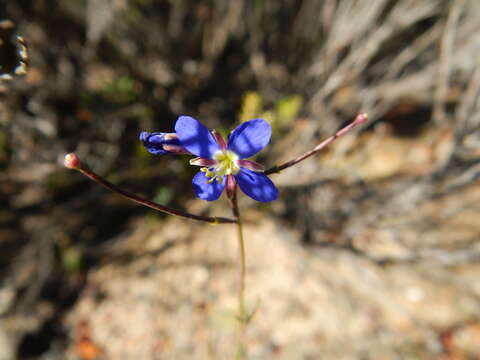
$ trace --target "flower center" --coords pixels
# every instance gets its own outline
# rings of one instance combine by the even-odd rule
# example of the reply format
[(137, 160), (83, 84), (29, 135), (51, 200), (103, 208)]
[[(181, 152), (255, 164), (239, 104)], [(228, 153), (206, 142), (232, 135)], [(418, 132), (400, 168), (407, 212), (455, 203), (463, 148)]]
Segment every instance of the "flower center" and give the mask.
[(236, 163), (239, 159), (238, 155), (233, 152), (229, 150), (223, 151), (217, 151), (213, 156), (213, 160), (216, 160), (218, 162), (213, 166), (209, 168), (205, 167), (200, 170), (205, 173), (206, 176), (210, 178), (207, 182), (212, 183), (217, 178), (218, 183), (222, 184), (224, 176), (237, 174), (240, 170), (240, 166)]

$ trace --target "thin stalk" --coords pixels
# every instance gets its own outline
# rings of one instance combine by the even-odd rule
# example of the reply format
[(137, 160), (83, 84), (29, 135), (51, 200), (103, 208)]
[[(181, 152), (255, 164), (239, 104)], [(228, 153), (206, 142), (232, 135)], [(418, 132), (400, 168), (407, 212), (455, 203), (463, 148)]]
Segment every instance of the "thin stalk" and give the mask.
[(330, 144), (338, 138), (351, 130), (357, 126), (366, 122), (367, 118), (367, 114), (360, 114), (356, 116), (355, 120), (345, 127), (341, 129), (333, 135), (317, 145), (315, 148), (301, 155), (296, 158), (277, 166), (273, 166), (273, 167), (264, 171), (264, 174), (269, 175), (267, 174), (277, 173), (302, 161), (315, 154)]
[(239, 322), (238, 327), (236, 358), (238, 360), (245, 358), (245, 346), (244, 346), (246, 326), (249, 320), (246, 312), (245, 295), (246, 264), (246, 255), (242, 224), (237, 198), (237, 190), (235, 187), (231, 201), (232, 210), (234, 218), (236, 219), (238, 240), (239, 256), (239, 269), (238, 292), (238, 312), (237, 317)]
[(94, 172), (87, 166), (82, 163), (76, 154), (71, 153), (65, 156), (65, 167), (77, 170), (95, 182), (110, 190), (123, 196), (130, 200), (158, 211), (172, 215), (213, 224), (226, 224), (237, 223), (237, 220), (223, 217), (211, 217), (192, 214), (190, 213), (164, 206), (155, 202), (145, 199), (140, 196), (120, 188), (110, 182)]

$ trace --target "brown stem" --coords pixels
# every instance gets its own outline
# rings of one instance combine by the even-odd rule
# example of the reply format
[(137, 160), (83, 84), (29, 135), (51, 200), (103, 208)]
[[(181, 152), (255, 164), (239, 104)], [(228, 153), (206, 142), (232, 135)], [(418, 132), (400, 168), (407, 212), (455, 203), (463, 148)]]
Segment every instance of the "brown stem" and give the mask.
[(351, 123), (337, 132), (336, 133), (319, 144), (313, 149), (301, 155), (296, 158), (277, 166), (273, 166), (273, 167), (264, 171), (264, 174), (269, 175), (267, 174), (277, 173), (302, 161), (315, 154), (330, 144), (338, 138), (351, 130), (357, 126), (366, 122), (367, 118), (367, 114), (359, 114)]
[(65, 156), (65, 166), (69, 168), (77, 170), (87, 177), (111, 191), (115, 192), (129, 199), (130, 200), (158, 211), (185, 218), (206, 222), (212, 224), (227, 224), (236, 223), (239, 222), (235, 219), (220, 217), (212, 217), (197, 215), (164, 206), (155, 202), (150, 201), (128, 191), (121, 189), (118, 187), (94, 172), (81, 162), (77, 155), (72, 153)]

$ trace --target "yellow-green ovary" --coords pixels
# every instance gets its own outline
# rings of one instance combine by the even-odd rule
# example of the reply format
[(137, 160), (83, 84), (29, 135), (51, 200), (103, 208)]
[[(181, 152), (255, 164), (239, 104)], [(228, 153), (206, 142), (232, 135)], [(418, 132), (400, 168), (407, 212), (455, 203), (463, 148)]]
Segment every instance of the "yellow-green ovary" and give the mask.
[(238, 159), (239, 159), (238, 155), (233, 152), (228, 150), (224, 151), (219, 151), (213, 155), (213, 159), (217, 161), (217, 164), (209, 168), (205, 167), (200, 170), (204, 172), (207, 177), (212, 178), (208, 182), (212, 183), (216, 177), (218, 183), (222, 184), (224, 176), (237, 174), (240, 170), (240, 168), (237, 164)]

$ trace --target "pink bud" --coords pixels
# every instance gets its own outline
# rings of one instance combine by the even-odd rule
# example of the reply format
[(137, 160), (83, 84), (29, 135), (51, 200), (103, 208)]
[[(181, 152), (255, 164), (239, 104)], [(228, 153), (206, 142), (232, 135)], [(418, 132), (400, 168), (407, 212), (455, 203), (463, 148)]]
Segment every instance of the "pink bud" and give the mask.
[(358, 114), (353, 123), (356, 125), (358, 125), (362, 124), (368, 120), (368, 114), (366, 113), (361, 113), (363, 114)]
[(81, 163), (79, 157), (74, 153), (68, 153), (70, 154), (66, 154), (64, 160), (64, 166), (71, 169), (77, 169), (80, 167)]

